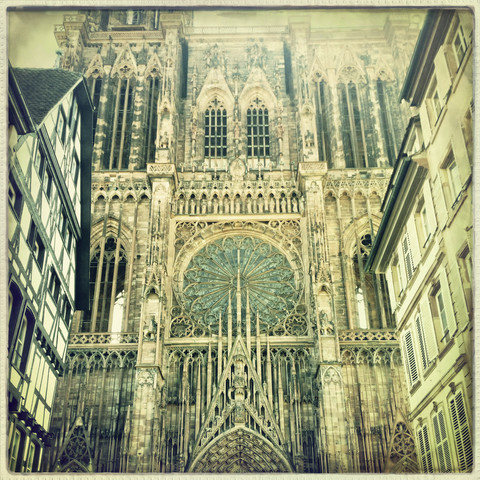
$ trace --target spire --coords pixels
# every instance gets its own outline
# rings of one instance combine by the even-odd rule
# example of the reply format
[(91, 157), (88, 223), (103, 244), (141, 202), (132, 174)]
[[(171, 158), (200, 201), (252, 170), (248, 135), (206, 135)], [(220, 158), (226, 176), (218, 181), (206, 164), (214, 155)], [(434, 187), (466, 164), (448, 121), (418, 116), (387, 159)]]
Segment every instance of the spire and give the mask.
[(231, 350), (232, 344), (232, 308), (230, 291), (229, 290), (228, 297), (228, 309), (227, 316), (227, 343), (228, 353), (229, 355)]
[(237, 336), (241, 336), (241, 293), (240, 272), (240, 252), (238, 248), (237, 250), (237, 304)]

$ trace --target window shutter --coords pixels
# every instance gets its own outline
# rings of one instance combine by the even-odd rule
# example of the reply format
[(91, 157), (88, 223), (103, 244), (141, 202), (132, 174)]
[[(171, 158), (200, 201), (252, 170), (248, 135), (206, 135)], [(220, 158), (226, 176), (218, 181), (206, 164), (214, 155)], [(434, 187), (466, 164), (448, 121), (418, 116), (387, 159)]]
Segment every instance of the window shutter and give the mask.
[(435, 216), (435, 212), (432, 199), (432, 193), (430, 183), (429, 181), (425, 182), (423, 191), (425, 204), (427, 212), (429, 223), (430, 221), (430, 233), (433, 234), (435, 230), (437, 224)]
[(440, 230), (444, 228), (447, 221), (448, 215), (445, 202), (441, 180), (438, 174), (433, 183), (433, 202), (435, 206), (436, 210), (437, 220), (437, 224)]
[(432, 458), (429, 439), (428, 434), (427, 425), (423, 425), (417, 432), (418, 441), (420, 452), (420, 462), (423, 473), (433, 473), (433, 467)]
[(422, 324), (426, 342), (426, 347), (429, 359), (431, 361), (437, 356), (438, 350), (437, 345), (437, 341), (434, 329), (429, 303), (427, 299), (423, 298), (420, 302), (420, 311)]
[(441, 45), (439, 49), (436, 56), (434, 61), (439, 95), (442, 106), (445, 104), (447, 94), (451, 86), (451, 78), (446, 59), (445, 45)]
[(410, 382), (410, 388), (417, 383), (418, 379), (418, 373), (413, 342), (412, 337), (411, 330), (406, 330), (404, 337), (404, 354), (405, 364), (407, 371), (407, 376)]
[(442, 269), (440, 275), (440, 284), (444, 302), (447, 319), (447, 324), (449, 332), (450, 337), (454, 337), (453, 336), (457, 328), (454, 310), (453, 310), (451, 294), (445, 269)]
[(433, 421), (435, 440), (436, 448), (439, 464), (439, 468), (441, 473), (447, 473), (452, 472), (452, 466), (445, 422), (443, 411), (439, 409), (438, 413), (433, 416)]
[(402, 245), (405, 263), (406, 270), (407, 280), (408, 281), (413, 277), (414, 267), (412, 253), (409, 236), (407, 231), (404, 236), (402, 241)]
[(450, 410), (456, 447), (457, 451), (459, 466), (459, 470), (462, 472), (470, 471), (473, 464), (473, 452), (470, 434), (463, 396), (462, 392), (458, 391), (453, 398), (450, 399)]
[(395, 291), (391, 268), (392, 267), (388, 268), (386, 273), (386, 277), (388, 288), (389, 296), (391, 307), (392, 312), (395, 311), (397, 304), (396, 296)]
[(418, 241), (418, 237), (413, 214), (409, 219), (407, 223), (408, 240), (409, 240), (411, 252), (412, 254), (413, 266), (415, 270), (421, 259), (421, 255)]
[(427, 350), (426, 345), (425, 337), (423, 329), (421, 315), (416, 315), (415, 322), (417, 333), (421, 356), (423, 371), (427, 368), (430, 363), (430, 361)]

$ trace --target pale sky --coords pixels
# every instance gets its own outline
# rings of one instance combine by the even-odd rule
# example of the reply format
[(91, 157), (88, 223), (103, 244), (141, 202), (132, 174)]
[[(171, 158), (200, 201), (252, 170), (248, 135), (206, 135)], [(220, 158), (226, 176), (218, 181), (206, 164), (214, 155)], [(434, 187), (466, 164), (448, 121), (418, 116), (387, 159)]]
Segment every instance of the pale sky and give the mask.
[[(231, 10), (217, 11), (211, 10), (195, 11), (194, 18), (194, 24), (200, 26), (233, 26), (250, 25), (254, 26), (287, 24), (290, 17), (308, 16), (312, 27), (323, 27), (334, 26), (344, 28), (365, 25), (382, 25), (387, 15), (395, 15), (396, 10), (377, 9), (316, 11), (310, 10), (280, 10), (276, 11), (248, 10)], [(63, 23), (63, 16), (73, 12), (53, 10), (38, 10), (34, 12), (22, 11), (9, 11), (7, 15), (8, 25), (8, 49), (9, 59), (13, 67), (52, 68), (55, 62), (57, 46), (54, 34), (54, 25)], [(419, 22), (423, 15), (424, 11), (418, 10)]]

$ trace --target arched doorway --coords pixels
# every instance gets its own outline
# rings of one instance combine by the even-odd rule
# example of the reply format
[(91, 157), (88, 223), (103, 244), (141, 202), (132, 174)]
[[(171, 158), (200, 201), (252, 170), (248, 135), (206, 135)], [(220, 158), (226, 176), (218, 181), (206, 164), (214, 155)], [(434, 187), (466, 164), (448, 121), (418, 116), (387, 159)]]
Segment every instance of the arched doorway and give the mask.
[(229, 430), (218, 437), (196, 455), (187, 471), (198, 473), (251, 473), (255, 472), (270, 473), (292, 472), (294, 471), (289, 461), (280, 450), (269, 441), (255, 432), (243, 427)]

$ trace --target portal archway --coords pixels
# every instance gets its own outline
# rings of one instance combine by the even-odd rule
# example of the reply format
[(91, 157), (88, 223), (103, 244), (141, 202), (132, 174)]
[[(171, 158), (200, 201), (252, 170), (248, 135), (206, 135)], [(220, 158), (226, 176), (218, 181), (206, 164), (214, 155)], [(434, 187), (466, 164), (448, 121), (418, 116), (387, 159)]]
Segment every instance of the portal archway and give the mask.
[(255, 432), (244, 427), (240, 427), (229, 430), (218, 437), (205, 448), (200, 451), (188, 468), (187, 472), (204, 473), (251, 473), (255, 472), (270, 473), (294, 472), (291, 464), (281, 451), (266, 439)]

